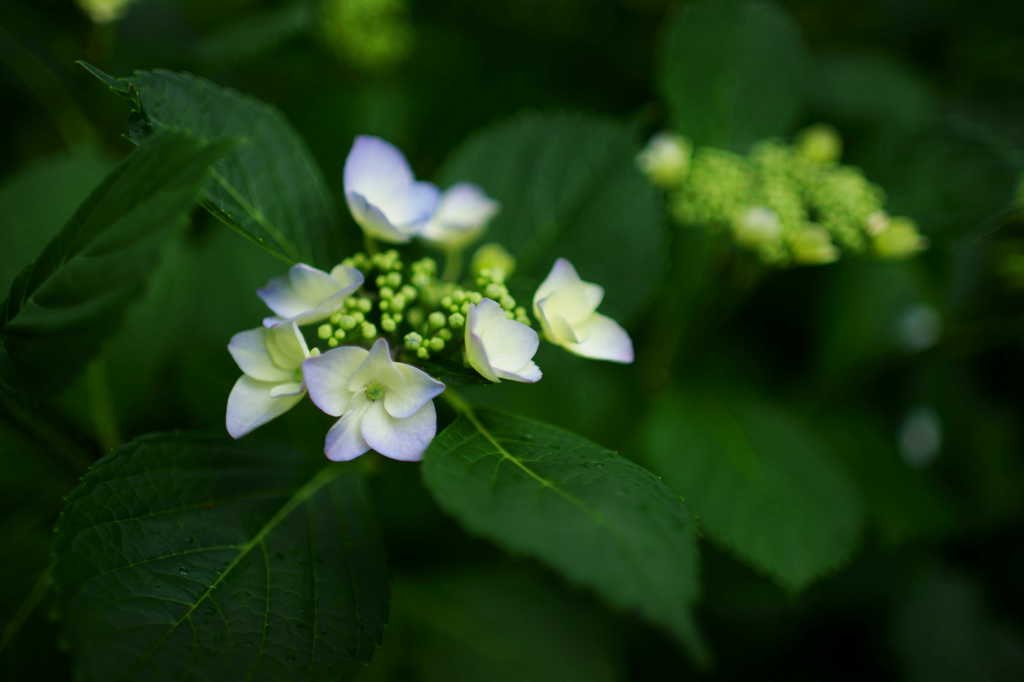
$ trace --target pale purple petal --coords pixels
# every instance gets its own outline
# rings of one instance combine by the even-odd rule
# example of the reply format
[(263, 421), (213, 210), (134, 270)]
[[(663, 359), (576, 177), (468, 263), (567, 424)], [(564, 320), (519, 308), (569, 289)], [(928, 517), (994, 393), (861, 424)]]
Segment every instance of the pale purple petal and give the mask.
[(389, 243), (399, 243), (408, 241), (411, 235), (400, 230), (391, 223), (383, 211), (357, 192), (346, 192), (346, 199), (349, 209), (356, 223), (370, 236)]
[(433, 402), (428, 402), (417, 412), (408, 418), (398, 419), (388, 414), (381, 401), (376, 401), (368, 408), (362, 420), (362, 435), (371, 448), (383, 455), (393, 459), (404, 461), (417, 461), (422, 459), (423, 454), (436, 433), (436, 413)]
[(344, 191), (347, 197), (350, 193), (360, 194), (368, 202), (386, 211), (387, 204), (397, 196), (403, 196), (414, 178), (408, 163), (403, 154), (393, 145), (378, 137), (362, 135), (356, 138), (344, 165)]
[(332, 416), (339, 416), (348, 408), (353, 392), (348, 388), (352, 376), (369, 355), (367, 350), (353, 346), (345, 346), (330, 350), (324, 353), (306, 360), (302, 366), (304, 380), (313, 402), (322, 411)]
[(271, 391), (278, 384), (260, 381), (244, 375), (236, 381), (228, 399), (226, 414), (226, 428), (232, 438), (239, 438), (289, 410), (302, 399), (303, 394), (278, 397), (271, 397)]
[(396, 200), (393, 205), (381, 208), (392, 224), (407, 235), (416, 235), (436, 211), (440, 195), (439, 189), (430, 182), (415, 182), (407, 190), (401, 201)]
[(533, 301), (535, 305), (542, 299), (547, 297), (555, 291), (572, 285), (582, 281), (574, 267), (567, 259), (562, 258), (558, 258), (555, 262), (551, 270), (545, 279), (538, 288), (535, 293)]
[(579, 355), (590, 358), (612, 361), (622, 363), (632, 363), (634, 359), (633, 345), (628, 334), (617, 322), (606, 316), (595, 313), (591, 318), (577, 328), (582, 341), (578, 343), (566, 345), (569, 350)]
[(325, 441), (325, 453), (328, 459), (335, 461), (349, 461), (365, 453), (370, 447), (362, 436), (360, 423), (365, 411), (365, 406), (348, 413), (336, 422), (327, 433)]

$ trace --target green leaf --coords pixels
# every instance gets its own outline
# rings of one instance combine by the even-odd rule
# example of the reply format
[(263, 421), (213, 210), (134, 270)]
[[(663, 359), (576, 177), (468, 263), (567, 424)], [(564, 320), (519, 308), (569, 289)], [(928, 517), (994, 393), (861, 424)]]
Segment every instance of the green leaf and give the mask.
[(114, 164), (88, 149), (79, 149), (67, 154), (56, 155), (37, 161), (14, 176), (0, 190), (0, 231), (4, 236), (4, 247), (0, 254), (0, 291), (6, 292), (17, 274), (37, 256), (52, 237), (56, 235), (89, 193), (110, 170)]
[(780, 409), (765, 402), (736, 396), (694, 394), (677, 394), (659, 402), (644, 431), (647, 461), (676, 491), (687, 499), (707, 536), (794, 591), (847, 560), (859, 540), (862, 522), (862, 506), (857, 491), (842, 468), (833, 462), (812, 434)]
[(352, 662), (366, 662), (381, 638), (388, 600), (384, 561), (371, 518), (362, 479), (350, 465), (326, 463), (280, 448), (236, 445), (216, 438), (181, 435), (159, 435), (141, 438), (97, 463), (69, 498), (55, 540), (55, 577), (63, 602), (67, 633), (80, 680), (261, 680), (338, 680)]
[(283, 260), (324, 265), (329, 259), (329, 245), (337, 228), (334, 208), (325, 180), (306, 146), (280, 112), (264, 103), (198, 77), (161, 70), (135, 72), (133, 76), (116, 79), (88, 66), (89, 70), (114, 90), (129, 97), (134, 120), (130, 136), (137, 142), (162, 129), (184, 130), (203, 138), (235, 137), (244, 142), (217, 163), (203, 191), (203, 204), (217, 218)]
[(490, 538), (510, 550), (534, 555), (578, 583), (588, 586), (619, 607), (637, 610), (649, 619), (672, 630), (699, 660), (706, 656), (689, 611), (698, 594), (697, 553), (693, 524), (685, 503), (652, 474), (620, 456), (578, 436), (543, 423), (488, 410), (475, 411), (448, 390), (447, 394), (462, 415), (433, 440), (422, 465), (425, 483), (439, 504), (472, 532)]
[(531, 571), (485, 566), (461, 566), (452, 570), (397, 580), (394, 586), (394, 612), (382, 649), (359, 682), (411, 679), (428, 682), (611, 682), (616, 679), (616, 642), (605, 614), (575, 594), (552, 583), (550, 578)]
[(444, 187), (459, 181), (475, 181), (502, 205), (482, 240), (500, 242), (517, 258), (516, 276), (535, 286), (546, 276), (557, 257), (566, 257), (574, 263), (583, 278), (606, 286), (606, 299), (601, 311), (617, 317), (635, 315), (653, 292), (665, 264), (663, 212), (658, 194), (637, 171), (635, 161), (636, 150), (629, 127), (609, 119), (579, 114), (530, 114), (519, 116), (482, 131), (462, 144), (447, 161), (440, 175)]
[(661, 50), (658, 83), (669, 110), (669, 121), (673, 127), (699, 145), (710, 145), (742, 152), (761, 139), (788, 134), (800, 112), (806, 57), (798, 27), (782, 9), (767, 3), (708, 0), (683, 6), (670, 18)]
[(152, 270), (164, 236), (182, 221), (194, 203), (211, 164), (229, 148), (228, 142), (206, 143), (184, 134), (169, 132), (152, 137), (114, 170), (43, 250), (42, 254), (15, 279), (8, 296), (0, 308), (0, 337), (22, 382), (40, 390), (65, 384), (99, 348), (101, 342), (115, 330), (127, 302), (139, 294)]

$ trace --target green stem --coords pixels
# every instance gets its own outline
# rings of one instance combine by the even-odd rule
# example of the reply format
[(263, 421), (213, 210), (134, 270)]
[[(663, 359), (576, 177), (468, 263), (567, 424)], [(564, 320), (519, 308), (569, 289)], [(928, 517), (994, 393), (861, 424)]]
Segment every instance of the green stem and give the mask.
[(102, 358), (97, 358), (88, 365), (86, 371), (86, 383), (93, 423), (98, 441), (104, 451), (108, 451), (117, 447), (122, 443), (113, 399), (107, 375), (105, 363)]
[(377, 242), (368, 234), (364, 233), (364, 247), (368, 255), (373, 255), (379, 252), (379, 248)]
[(445, 256), (445, 263), (443, 275), (443, 280), (451, 282), (456, 282), (460, 277), (462, 269), (462, 249), (451, 249), (446, 251)]

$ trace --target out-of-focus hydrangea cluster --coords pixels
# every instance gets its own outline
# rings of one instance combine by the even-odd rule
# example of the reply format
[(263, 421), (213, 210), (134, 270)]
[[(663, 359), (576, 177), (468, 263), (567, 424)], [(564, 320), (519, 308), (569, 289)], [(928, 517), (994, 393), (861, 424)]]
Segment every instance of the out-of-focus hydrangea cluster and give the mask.
[(902, 258), (924, 249), (926, 241), (910, 218), (889, 216), (884, 207), (885, 192), (858, 169), (839, 163), (842, 145), (839, 135), (829, 126), (815, 125), (801, 132), (792, 144), (772, 139), (756, 144), (746, 156), (713, 147), (693, 148), (687, 139), (670, 133), (657, 134), (638, 157), (638, 164), (652, 182), (667, 191), (670, 214), (682, 225), (707, 226), (729, 232), (737, 243), (755, 252), (765, 262), (775, 265), (820, 264), (836, 261), (841, 252), (870, 253), (883, 258)]
[(320, 11), (320, 34), (323, 42), (343, 60), (358, 68), (369, 70), (377, 70), (389, 68), (403, 61), (409, 54), (413, 41), (413, 30), (408, 17), (407, 0), (323, 0)]

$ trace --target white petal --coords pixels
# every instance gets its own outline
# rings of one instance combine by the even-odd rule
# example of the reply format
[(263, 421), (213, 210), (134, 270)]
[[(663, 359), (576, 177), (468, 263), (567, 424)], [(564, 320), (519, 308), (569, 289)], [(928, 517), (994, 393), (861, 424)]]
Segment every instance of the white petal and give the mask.
[(290, 279), (286, 276), (272, 278), (264, 287), (257, 289), (257, 294), (272, 311), (281, 319), (287, 319), (304, 312), (307, 308), (307, 303), (297, 296), (291, 285)]
[[(467, 323), (465, 338), (465, 349), (466, 359), (470, 365), (480, 373), (483, 377), (492, 382), (497, 382), (500, 380), (495, 370), (489, 360), (483, 342), (480, 337), (473, 333), (471, 326)], [(472, 316), (472, 307), (470, 313)]]
[(578, 275), (574, 267), (567, 259), (559, 258), (555, 262), (551, 270), (548, 275), (538, 288), (535, 293), (533, 301), (535, 306), (542, 299), (548, 297), (555, 291), (580, 282), (582, 281)]
[(591, 318), (577, 328), (582, 339), (580, 343), (566, 345), (567, 349), (579, 355), (590, 358), (625, 363), (632, 363), (634, 359), (634, 353), (632, 343), (628, 334), (617, 322), (606, 316), (595, 313)]
[(571, 343), (577, 343), (581, 340), (567, 320), (560, 316), (551, 313), (548, 309), (549, 298), (539, 300), (535, 305), (534, 309), (535, 315), (541, 323), (544, 332), (548, 339), (557, 344), (564, 345)]
[(358, 225), (371, 237), (390, 243), (399, 243), (408, 241), (411, 236), (395, 227), (381, 209), (357, 192), (346, 192), (346, 200), (351, 213)]
[(382, 338), (378, 338), (361, 364), (349, 378), (348, 389), (353, 392), (361, 392), (372, 383), (377, 383), (386, 388), (399, 384), (401, 378), (390, 356), (390, 350), (387, 341)]
[(306, 388), (304, 382), (284, 382), (276, 384), (271, 390), (269, 395), (273, 398), (288, 396), (300, 395), (305, 392)]
[(353, 393), (349, 388), (352, 376), (370, 354), (364, 349), (352, 346), (345, 346), (330, 350), (317, 356), (307, 359), (302, 366), (304, 379), (312, 400), (319, 409), (332, 416), (340, 416), (348, 407)]
[(509, 319), (501, 306), (491, 299), (485, 298), (478, 304), (471, 307), (467, 320), (467, 327), (471, 332), (471, 341), (474, 345), (478, 339), (486, 356), (486, 363), (500, 375), (502, 371), (513, 374), (527, 365), (535, 354), (539, 345), (539, 338), (536, 332), (525, 324)]
[(279, 397), (272, 397), (271, 392), (277, 383), (259, 381), (243, 375), (235, 384), (228, 398), (226, 417), (226, 427), (232, 438), (240, 438), (260, 426), (289, 410), (301, 400), (304, 394)]
[(524, 366), (514, 372), (501, 370), (498, 371), (499, 376), (504, 379), (526, 383), (534, 383), (540, 380), (543, 375), (538, 365), (535, 362), (531, 361)]
[(400, 380), (398, 384), (387, 387), (383, 400), (386, 411), (393, 417), (401, 419), (409, 417), (420, 410), (427, 403), (444, 391), (445, 385), (416, 367), (402, 363), (395, 363), (394, 366), (397, 371)]
[(321, 301), (335, 293), (339, 287), (339, 282), (328, 273), (317, 269), (305, 264), (300, 263), (292, 266), (289, 271), (289, 280), (296, 297), (313, 307)]
[(457, 247), (472, 240), (494, 216), (500, 208), (499, 203), (489, 198), (478, 186), (471, 183), (460, 183), (453, 186), (443, 193), (433, 216), (420, 233), (423, 238), (446, 246)]
[(393, 145), (380, 138), (371, 136), (357, 136), (344, 165), (344, 190), (347, 197), (351, 193), (359, 194), (371, 204), (385, 211), (388, 203), (398, 196), (404, 196), (409, 186), (413, 181), (413, 175), (408, 163), (403, 154)]
[(397, 197), (390, 205), (381, 207), (390, 222), (406, 235), (413, 236), (418, 233), (435, 212), (440, 194), (436, 186), (428, 182), (414, 182), (402, 197)]
[(265, 341), (265, 329), (257, 328), (239, 332), (232, 337), (228, 345), (229, 352), (243, 373), (257, 380), (275, 382), (286, 381), (292, 378), (294, 374), (275, 365), (268, 351)]
[(363, 406), (358, 409), (349, 412), (335, 423), (328, 432), (325, 441), (325, 453), (328, 459), (335, 461), (349, 461), (365, 453), (370, 447), (363, 437), (361, 431), (361, 423), (366, 408)]
[(433, 402), (428, 402), (417, 412), (408, 418), (400, 419), (390, 416), (381, 401), (376, 401), (367, 410), (361, 422), (362, 434), (368, 444), (377, 452), (390, 458), (403, 461), (419, 461), (436, 432), (436, 414)]
[(289, 372), (289, 378), (294, 379), (295, 371), (299, 369), (302, 363), (309, 355), (308, 347), (304, 337), (296, 324), (291, 323), (264, 330), (264, 341), (268, 354), (275, 365)]

